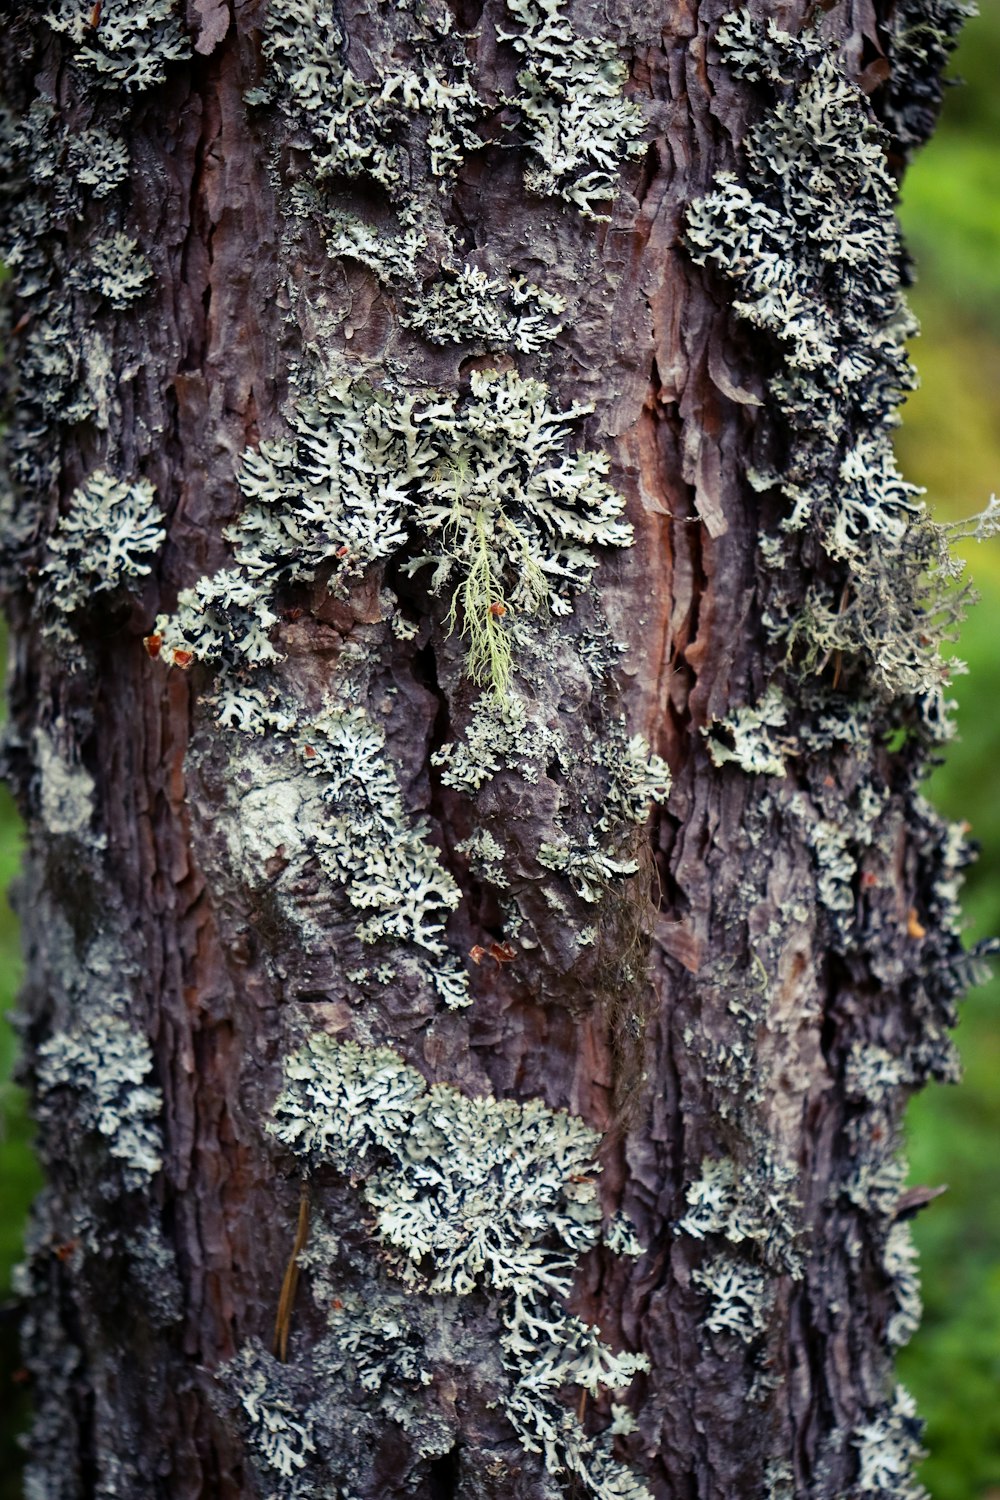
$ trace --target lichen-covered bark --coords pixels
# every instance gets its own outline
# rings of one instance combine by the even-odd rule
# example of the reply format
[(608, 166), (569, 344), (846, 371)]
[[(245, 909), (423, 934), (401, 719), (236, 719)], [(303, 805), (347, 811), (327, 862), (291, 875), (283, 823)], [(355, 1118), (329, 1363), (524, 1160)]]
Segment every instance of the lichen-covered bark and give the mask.
[(946, 731), (946, 545), (893, 467), (890, 427), (908, 372), (893, 183), (938, 110), (941, 70), (964, 9), (953, 0), (844, 0), (827, 7), (487, 0), (487, 4), (56, 0), (47, 14), (16, 4), (3, 44), (11, 403), (5, 573), (12, 645), (7, 765), (30, 829), (19, 901), (29, 962), (22, 1023), (48, 1178), (23, 1267), (26, 1362), (36, 1381), (28, 1496), (522, 1497), (912, 1497), (919, 1426), (891, 1368), (920, 1311), (897, 1130), (908, 1092), (954, 1070), (947, 1030), (971, 965), (957, 938), (956, 889), (967, 846), (919, 797), (920, 774)]

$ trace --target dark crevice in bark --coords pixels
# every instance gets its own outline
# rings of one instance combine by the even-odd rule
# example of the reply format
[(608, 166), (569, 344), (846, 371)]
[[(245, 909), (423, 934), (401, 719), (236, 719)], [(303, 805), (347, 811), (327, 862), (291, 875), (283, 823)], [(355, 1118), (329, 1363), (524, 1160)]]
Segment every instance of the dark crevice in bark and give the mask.
[(455, 1500), (459, 1492), (460, 1472), (460, 1447), (456, 1444), (450, 1451), (431, 1461), (428, 1467), (428, 1500)]

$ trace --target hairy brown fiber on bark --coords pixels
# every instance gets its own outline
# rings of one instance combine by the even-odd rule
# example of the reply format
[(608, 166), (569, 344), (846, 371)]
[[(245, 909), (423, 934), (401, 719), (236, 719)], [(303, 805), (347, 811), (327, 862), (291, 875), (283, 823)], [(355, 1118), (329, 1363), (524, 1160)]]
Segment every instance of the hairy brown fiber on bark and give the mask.
[(22, 1025), (49, 1184), (36, 1210), (22, 1280), (35, 1409), (29, 1496), (546, 1497), (915, 1497), (919, 1425), (891, 1369), (920, 1312), (897, 1131), (908, 1092), (954, 1070), (947, 1029), (974, 964), (959, 942), (956, 890), (968, 848), (919, 796), (920, 775), (947, 732), (948, 543), (895, 470), (890, 431), (910, 377), (893, 186), (908, 151), (930, 132), (961, 7), (955, 0), (843, 0), (830, 6), (509, 0), (378, 3), (53, 0), (49, 12), (15, 4), (3, 44), (5, 223), (12, 359), (5, 579), (13, 648), (6, 764), (30, 829), (19, 899), (28, 961)]

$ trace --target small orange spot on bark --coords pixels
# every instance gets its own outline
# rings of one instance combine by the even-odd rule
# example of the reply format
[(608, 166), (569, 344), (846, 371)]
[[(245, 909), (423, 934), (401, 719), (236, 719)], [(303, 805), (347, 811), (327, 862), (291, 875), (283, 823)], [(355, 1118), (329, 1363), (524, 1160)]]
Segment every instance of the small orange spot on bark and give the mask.
[(159, 655), (162, 645), (162, 634), (154, 633), (144, 638), (144, 645), (147, 652), (150, 657), (155, 659)]
[(910, 938), (916, 940), (920, 940), (926, 936), (926, 930), (920, 922), (915, 908), (910, 908), (907, 919), (907, 932)]

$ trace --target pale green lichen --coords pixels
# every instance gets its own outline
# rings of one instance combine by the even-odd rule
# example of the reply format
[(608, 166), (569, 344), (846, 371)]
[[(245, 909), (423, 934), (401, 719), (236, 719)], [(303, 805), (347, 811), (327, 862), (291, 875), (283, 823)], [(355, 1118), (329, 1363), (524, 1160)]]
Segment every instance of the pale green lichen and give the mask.
[(143, 1189), (162, 1166), (162, 1142), (159, 1118), (162, 1108), (161, 1094), (148, 1080), (154, 1066), (148, 1040), (110, 1008), (90, 1013), (70, 1030), (58, 1030), (41, 1044), (36, 1055), (38, 1118), (43, 1124), (52, 1114), (63, 1091), (74, 1096), (76, 1129), (101, 1136), (118, 1168), (125, 1190)]
[[(40, 726), (35, 729), (33, 739), (38, 780), (38, 803), (40, 815), (47, 830), (54, 837), (70, 836), (90, 841), (95, 847), (103, 843), (103, 836), (90, 834), (95, 808), (95, 781), (85, 767), (66, 758), (55, 738)], [(57, 733), (65, 728), (61, 722), (54, 726)]]
[(164, 82), (169, 64), (190, 57), (192, 47), (184, 32), (175, 0), (105, 0), (97, 7), (89, 0), (60, 0), (56, 7), (45, 14), (45, 20), (54, 31), (64, 34), (73, 42), (73, 62), (104, 88), (140, 92)]
[(297, 871), (312, 858), (364, 919), (354, 929), (360, 942), (412, 945), (436, 991), (450, 1008), (469, 1004), (468, 978), (443, 941), (445, 920), (458, 903), (461, 894), (429, 839), (424, 821), (407, 815), (396, 770), (386, 751), (384, 730), (346, 693), (317, 712), (300, 714), (272, 682), (268, 692), (224, 675), (210, 701), (219, 723), (231, 731), (269, 738), (266, 755), (253, 748), (239, 758), (244, 770), (252, 770), (249, 787), (237, 789), (231, 840), (234, 861), (248, 877), (273, 885), (267, 866), (280, 844), (283, 859)]
[(732, 1244), (753, 1246), (766, 1265), (799, 1276), (802, 1270), (801, 1254), (796, 1246), (798, 1203), (793, 1191), (798, 1174), (792, 1166), (767, 1159), (754, 1168), (741, 1168), (729, 1157), (703, 1161), (700, 1174), (686, 1189), (687, 1211), (677, 1224), (677, 1229), (698, 1239), (717, 1234)]
[(431, 1086), (393, 1051), (315, 1035), (285, 1061), (286, 1090), (276, 1100), (269, 1129), (284, 1146), (311, 1163), (330, 1165), (359, 1184), (383, 1245), (398, 1253), (398, 1273), (428, 1295), (463, 1298), (482, 1292), (496, 1299), (508, 1386), (503, 1407), (526, 1451), (540, 1453), (550, 1474), (575, 1474), (599, 1500), (639, 1500), (648, 1493), (638, 1480), (613, 1459), (601, 1439), (590, 1437), (559, 1398), (568, 1383), (590, 1392), (623, 1386), (648, 1363), (642, 1355), (614, 1354), (593, 1329), (567, 1313), (564, 1303), (579, 1256), (599, 1241), (601, 1213), (597, 1200), (595, 1152), (600, 1138), (579, 1120), (533, 1099), (525, 1103), (464, 1096), (447, 1085)]
[[(364, 176), (394, 194), (403, 195), (411, 180), (408, 149), (420, 150), (433, 177), (452, 177), (467, 154), (482, 144), (473, 128), (483, 106), (468, 76), (469, 65), (448, 13), (442, 10), (431, 25), (423, 25), (421, 16), (401, 14), (399, 31), (412, 56), (408, 65), (389, 55), (378, 59), (380, 75), (370, 82), (360, 79), (344, 61), (344, 31), (336, 11), (326, 0), (271, 0), (262, 48), (269, 67), (269, 78), (248, 96), (251, 104), (277, 102), (292, 124), (305, 129), (311, 138), (312, 167), (317, 179)], [(421, 123), (419, 147), (409, 127), (418, 117)]]
[(91, 247), (89, 264), (84, 271), (97, 291), (108, 300), (113, 308), (122, 310), (146, 293), (152, 279), (152, 268), (147, 258), (140, 252), (136, 241), (123, 233), (119, 232), (95, 242)]
[(538, 353), (559, 334), (562, 325), (553, 319), (566, 309), (565, 299), (549, 292), (519, 276), (510, 279), (493, 277), (474, 266), (463, 265), (406, 299), (404, 322), (436, 344), (472, 343), (494, 350), (512, 349), (522, 353)]
[(911, 1226), (905, 1221), (897, 1221), (890, 1225), (882, 1258), (883, 1269), (890, 1282), (895, 1308), (886, 1325), (886, 1339), (890, 1346), (897, 1348), (907, 1344), (919, 1327), (922, 1311), (918, 1265), (919, 1255), (912, 1238)]
[(912, 1396), (899, 1384), (889, 1402), (867, 1422), (855, 1430), (852, 1440), (858, 1451), (858, 1490), (863, 1494), (877, 1495), (880, 1500), (927, 1500), (927, 1492), (914, 1476), (913, 1468), (925, 1455), (920, 1443), (923, 1425), (917, 1415)]
[[(940, 695), (949, 670), (938, 651), (955, 610), (941, 581), (950, 571), (946, 540), (897, 471), (891, 440), (900, 395), (913, 385), (905, 344), (913, 326), (899, 290), (900, 237), (893, 213), (897, 187), (886, 164), (884, 144), (863, 94), (844, 74), (830, 46), (815, 32), (790, 36), (772, 21), (760, 26), (745, 8), (726, 17), (716, 36), (726, 61), (737, 72), (773, 94), (774, 103), (744, 137), (742, 172), (717, 174), (712, 191), (689, 208), (687, 238), (694, 259), (724, 275), (735, 293), (734, 314), (770, 337), (778, 366), (769, 383), (768, 411), (777, 419), (787, 457), (780, 473), (749, 475), (756, 489), (780, 494), (787, 508), (782, 529), (791, 546), (802, 531), (816, 539), (830, 567), (810, 587), (804, 606), (775, 591), (765, 619), (774, 637), (786, 640), (791, 661), (806, 671), (822, 671), (831, 660), (864, 672), (868, 689), (885, 699), (912, 694), (931, 703), (929, 718), (940, 719)], [(788, 548), (770, 545), (769, 566), (780, 569)]]
[(638, 104), (623, 93), (628, 71), (611, 41), (578, 35), (566, 13), (565, 0), (506, 0), (507, 9), (518, 29), (499, 33), (501, 39), (510, 43), (525, 63), (517, 75), (518, 91), (508, 101), (520, 112), (521, 130), (531, 155), (524, 182), (533, 193), (560, 197), (591, 219), (607, 217), (598, 210), (618, 196), (617, 174), (623, 160), (644, 151), (645, 120)]
[(709, 755), (716, 766), (733, 763), (748, 774), (780, 777), (786, 775), (786, 756), (795, 749), (793, 737), (782, 733), (788, 721), (788, 706), (780, 689), (772, 683), (757, 705), (738, 708), (724, 718), (715, 720), (702, 731), (706, 738)]
[(163, 545), (166, 534), (153, 486), (146, 479), (124, 480), (97, 469), (72, 494), (67, 512), (60, 517), (50, 537), (42, 572), (44, 601), (62, 614), (70, 614), (99, 595), (108, 594), (151, 573), (151, 560)]
[(505, 851), (503, 846), (488, 829), (476, 829), (470, 836), (455, 845), (456, 852), (464, 854), (469, 858), (470, 866), (479, 877), (488, 881), (494, 885), (502, 887), (509, 883), (502, 867)]
[(249, 503), (226, 535), (235, 545), (235, 565), (181, 593), (176, 614), (156, 621), (168, 653), (181, 649), (198, 657), (242, 657), (252, 665), (276, 658), (268, 635), (277, 620), (270, 603), (279, 585), (312, 580), (322, 567), (343, 576), (406, 551), (413, 533), (426, 549), (403, 565), (411, 573), (430, 567), (429, 588), (449, 600), (449, 622), (469, 640), (469, 674), (502, 700), (510, 686), (515, 623), (521, 614), (570, 612), (573, 591), (587, 584), (598, 562), (596, 547), (629, 545), (632, 529), (621, 518), (625, 501), (605, 479), (609, 463), (603, 453), (567, 452), (569, 424), (590, 409), (579, 405), (561, 413), (550, 406), (548, 386), (511, 373), (475, 372), (468, 400), (376, 392), (359, 382), (331, 384), (294, 403), (286, 435), (245, 453), (238, 483)]

